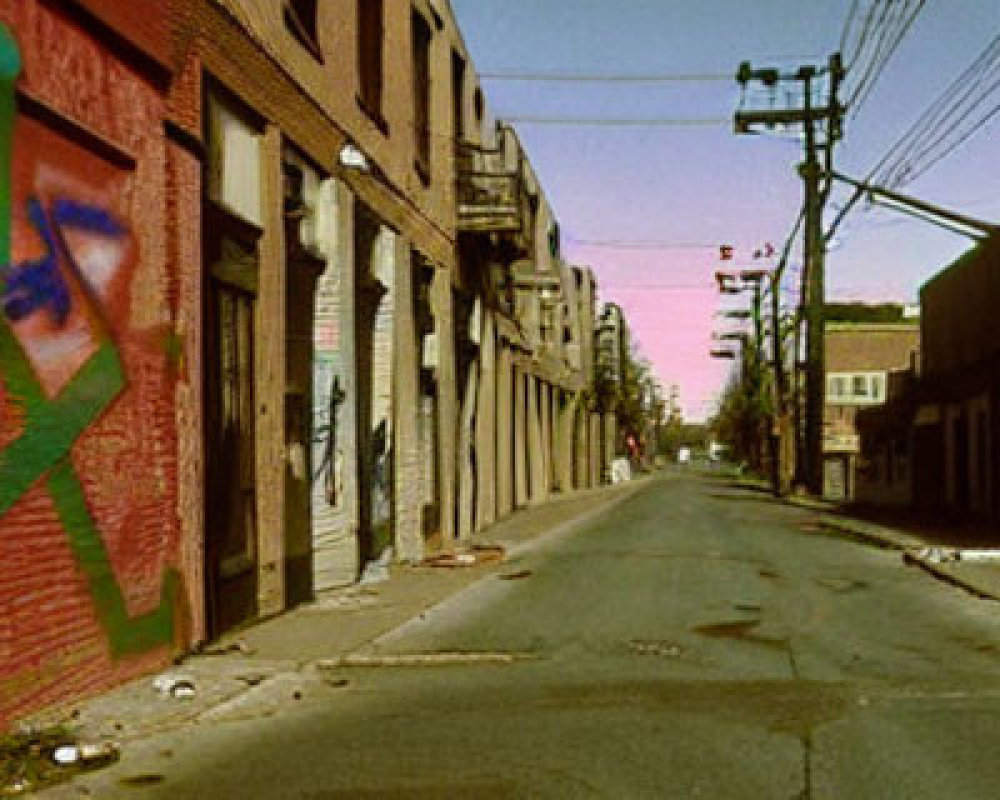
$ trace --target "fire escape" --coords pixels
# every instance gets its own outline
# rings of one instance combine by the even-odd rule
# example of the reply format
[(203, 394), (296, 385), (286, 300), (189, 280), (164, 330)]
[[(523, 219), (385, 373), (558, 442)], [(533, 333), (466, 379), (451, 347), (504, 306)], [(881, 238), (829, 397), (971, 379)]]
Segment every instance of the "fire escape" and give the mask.
[(467, 261), (480, 265), (478, 277), (489, 298), (499, 312), (498, 324), (510, 336), (521, 339), (515, 328), (515, 278), (513, 265), (517, 260), (533, 258), (535, 220), (539, 203), (537, 191), (532, 192), (525, 175), (524, 156), (513, 129), (499, 122), (495, 129), (495, 142), (480, 144), (461, 142), (457, 144), (457, 223), (463, 251), (468, 255)]

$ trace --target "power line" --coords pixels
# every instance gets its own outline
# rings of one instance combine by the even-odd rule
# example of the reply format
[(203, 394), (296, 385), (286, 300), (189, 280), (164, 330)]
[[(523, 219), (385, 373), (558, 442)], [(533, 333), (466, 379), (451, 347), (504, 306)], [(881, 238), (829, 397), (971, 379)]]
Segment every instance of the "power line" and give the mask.
[[(877, 62), (885, 41), (886, 34), (889, 29), (888, 23), (894, 0), (886, 0), (881, 12), (874, 24), (869, 24), (856, 56), (859, 60), (866, 49), (866, 45), (871, 41), (872, 47), (868, 49), (867, 65), (863, 71), (861, 80), (857, 84), (858, 88), (866, 81)], [(873, 15), (878, 3), (877, 1), (872, 7), (871, 11)], [(851, 95), (853, 99), (857, 92)]]
[[(882, 176), (881, 182), (893, 187), (901, 186), (909, 173), (915, 170), (920, 159), (925, 157), (959, 127), (997, 88), (997, 84), (992, 84), (985, 92), (981, 91), (986, 80), (1000, 68), (1000, 35), (998, 35), (960, 76), (950, 84), (895, 144), (872, 171), (871, 178), (878, 171)], [(889, 169), (881, 170), (891, 162)]]
[(718, 290), (714, 283), (707, 282), (703, 284), (676, 284), (662, 283), (640, 284), (598, 284), (598, 290), (633, 291), (631, 290), (642, 291), (652, 290), (663, 291), (704, 291), (714, 293)]
[(871, 64), (848, 101), (848, 105), (853, 107), (852, 118), (856, 116), (888, 64), (925, 6), (926, 0), (915, 0), (915, 6), (910, 10), (910, 0), (906, 0), (905, 5), (900, 9), (894, 28), (886, 27), (879, 39)]
[[(897, 189), (925, 174), (931, 168), (960, 147), (1000, 113), (1000, 102), (991, 107), (969, 126), (962, 126), (1000, 87), (1000, 78), (983, 90), (984, 85), (990, 77), (1000, 76), (1000, 35), (997, 35), (973, 61), (920, 115), (916, 120), (868, 172), (862, 184), (877, 182), (890, 189)], [(854, 195), (838, 216), (833, 228), (840, 224), (863, 193), (863, 189), (856, 189)]]
[(616, 74), (558, 73), (540, 73), (505, 71), (479, 72), (480, 79), (494, 81), (527, 82), (578, 83), (655, 83), (732, 81), (732, 75), (725, 74), (705, 73)]
[(593, 248), (632, 249), (641, 250), (717, 250), (720, 246), (720, 242), (708, 243), (686, 242), (671, 242), (663, 240), (624, 240), (578, 239), (566, 237), (567, 243), (579, 246)]
[(524, 115), (502, 116), (504, 121), (515, 124), (568, 127), (717, 127), (731, 124), (731, 120), (720, 118), (676, 118), (672, 117), (654, 118), (600, 118), (532, 116)]
[(872, 32), (873, 28), (877, 28), (878, 24), (874, 22), (874, 18), (875, 12), (879, 5), (880, 0), (874, 0), (867, 12), (865, 16), (862, 28), (858, 38), (858, 42), (854, 50), (853, 54), (847, 62), (847, 68), (850, 70), (856, 64), (862, 53)]
[(918, 169), (912, 170), (905, 175), (907, 182), (911, 182), (920, 177), (940, 161), (952, 153), (964, 144), (977, 132), (992, 120), (1000, 111), (1000, 103), (991, 108), (986, 115), (979, 120), (972, 128), (967, 131), (947, 149)]
[[(929, 157), (937, 148), (945, 144), (947, 153), (955, 148), (946, 146), (947, 139), (960, 130), (960, 126), (973, 114), (980, 105), (1000, 87), (999, 79), (973, 99), (972, 105), (965, 109), (957, 119), (948, 119), (958, 113), (961, 105), (980, 88), (984, 75), (948, 111), (938, 122), (934, 129), (929, 132), (925, 131), (922, 137), (911, 145), (911, 151), (916, 150), (908, 159), (897, 164), (893, 181), (894, 186), (899, 186), (911, 179), (910, 174), (917, 170), (921, 160)], [(968, 134), (960, 134), (960, 138), (963, 142), (968, 138)], [(974, 123), (974, 129), (981, 127), (981, 123)], [(932, 158), (935, 164), (940, 158)]]
[(859, 4), (860, 0), (853, 0), (846, 19), (840, 41), (840, 51), (845, 53), (848, 38), (859, 8)]

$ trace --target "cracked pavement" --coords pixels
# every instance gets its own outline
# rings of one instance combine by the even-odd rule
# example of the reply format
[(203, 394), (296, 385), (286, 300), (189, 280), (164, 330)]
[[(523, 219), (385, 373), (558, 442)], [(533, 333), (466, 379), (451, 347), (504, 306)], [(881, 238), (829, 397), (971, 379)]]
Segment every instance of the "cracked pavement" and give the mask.
[(319, 661), (273, 676), (179, 729), (130, 740), (116, 766), (46, 793), (50, 797), (249, 798), (527, 797), (884, 798), (995, 798), (1000, 766), (987, 756), (1000, 744), (1000, 676), (1000, 607), (903, 566), (897, 553), (818, 531), (813, 514), (718, 480), (674, 474), (653, 480), (624, 503), (575, 532), (539, 542), (399, 627), (357, 648), (348, 659)]

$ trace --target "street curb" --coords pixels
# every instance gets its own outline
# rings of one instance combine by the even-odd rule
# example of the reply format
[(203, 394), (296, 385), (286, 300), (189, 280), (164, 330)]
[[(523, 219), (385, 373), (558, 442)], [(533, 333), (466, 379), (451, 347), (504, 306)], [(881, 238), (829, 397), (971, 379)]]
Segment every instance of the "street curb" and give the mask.
[[(441, 607), (474, 586), (480, 585), (503, 569), (503, 562), (498, 562), (489, 571), (443, 598), (428, 604), (414, 604), (412, 616), (390, 629), (322, 658), (292, 659), (280, 665), (268, 663), (266, 677), (258, 684), (225, 681), (227, 685), (215, 697), (203, 688), (212, 678), (200, 674), (198, 699), (189, 705), (179, 704), (160, 709), (125, 734), (115, 733), (116, 740), (123, 742), (142, 741), (154, 736), (200, 724), (225, 709), (239, 705), (276, 681), (305, 678), (309, 671), (340, 660), (344, 666), (363, 666), (365, 657), (360, 653), (374, 644), (413, 623), (431, 610)], [(656, 478), (645, 475), (614, 491), (594, 508), (578, 516), (572, 516), (572, 507), (565, 512), (569, 518), (526, 540), (508, 547), (505, 560), (525, 555), (569, 535), (611, 512), (651, 484)], [(111, 690), (85, 699), (51, 708), (30, 717), (27, 721), (42, 725), (61, 723), (75, 725), (77, 710), (119, 692), (124, 696), (121, 714), (129, 713), (133, 702), (131, 694), (137, 697), (152, 692), (148, 685), (154, 675), (144, 675)], [(112, 708), (79, 726), (82, 735), (105, 739), (109, 734), (104, 729), (119, 712)], [(525, 660), (509, 654), (464, 654), (454, 660), (479, 660), (486, 664)], [(191, 671), (190, 658), (214, 660), (210, 655), (193, 653), (167, 671)], [(488, 529), (470, 540), (468, 544), (504, 543), (502, 538), (491, 539)], [(251, 657), (235, 671), (260, 672), (263, 668)], [(433, 655), (419, 663), (438, 666)], [(437, 657), (440, 662), (448, 662), (446, 657)], [(404, 658), (397, 666), (409, 663)], [(255, 620), (253, 628), (261, 623)]]
[[(931, 561), (919, 557), (917, 553), (926, 547), (926, 543), (907, 534), (881, 526), (858, 522), (830, 513), (822, 513), (819, 519), (819, 524), (857, 537), (882, 548), (901, 552), (904, 564), (917, 567), (936, 579), (960, 589), (980, 599), (986, 599), (1000, 602), (1000, 592), (987, 590), (976, 584)], [(801, 508), (817, 511), (821, 510), (825, 504), (806, 498), (785, 498), (785, 503)]]
[(926, 560), (909, 553), (905, 553), (903, 559), (906, 564), (919, 567), (929, 574), (938, 579), (981, 599), (1000, 601), (1000, 594), (988, 591)]
[[(644, 477), (630, 482), (630, 486), (611, 498), (604, 504), (582, 515), (569, 519), (540, 535), (505, 549), (507, 558), (519, 557), (560, 539), (593, 522), (633, 497), (640, 491), (654, 481), (654, 477)], [(503, 544), (503, 540), (496, 540), (496, 544)], [(487, 536), (486, 543), (493, 543)]]
[[(541, 549), (571, 535), (609, 513), (653, 483), (654, 477), (648, 476), (630, 482), (630, 486), (600, 506), (586, 513), (568, 520), (544, 533), (508, 548), (504, 561), (497, 564), (493, 570), (435, 603), (417, 610), (413, 616), (394, 627), (360, 644), (345, 656), (359, 655), (364, 651), (379, 647), (401, 635), (410, 628), (421, 624), (426, 618), (439, 612), (463, 596), (480, 588), (498, 573), (504, 563)], [(483, 538), (485, 543), (503, 545), (503, 539), (491, 539), (487, 536)]]

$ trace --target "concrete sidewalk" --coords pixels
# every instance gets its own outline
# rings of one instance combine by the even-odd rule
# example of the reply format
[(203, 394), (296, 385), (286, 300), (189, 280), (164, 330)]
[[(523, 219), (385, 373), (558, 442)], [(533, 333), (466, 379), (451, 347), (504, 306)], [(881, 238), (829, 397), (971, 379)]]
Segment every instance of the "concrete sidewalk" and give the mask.
[[(357, 586), (328, 593), (290, 612), (230, 634), (158, 676), (148, 676), (81, 703), (35, 716), (24, 723), (42, 728), (57, 725), (68, 725), (82, 741), (113, 741), (123, 746), (157, 733), (205, 721), (270, 715), (310, 697), (343, 689), (349, 680), (331, 675), (327, 664), (362, 649), (365, 645), (406, 623), (469, 585), (491, 575), (514, 571), (518, 560), (529, 551), (571, 533), (613, 510), (647, 485), (650, 479), (639, 479), (625, 485), (578, 492), (512, 515), (463, 545), (501, 545), (505, 551), (504, 560), (464, 567), (392, 566), (388, 581), (369, 586)], [(193, 685), (193, 695), (181, 698), (156, 689), (157, 678), (175, 678)]]
[[(921, 568), (936, 578), (963, 589), (978, 597), (1000, 601), (1000, 561), (993, 563), (984, 563), (960, 560), (940, 562), (926, 551), (935, 548), (941, 548), (948, 538), (944, 532), (938, 532), (932, 537), (925, 537), (888, 526), (859, 519), (837, 511), (836, 505), (806, 497), (788, 497), (785, 502), (820, 513), (816, 525), (849, 535), (879, 547), (901, 551), (904, 563)], [(949, 549), (946, 544), (943, 549)]]

